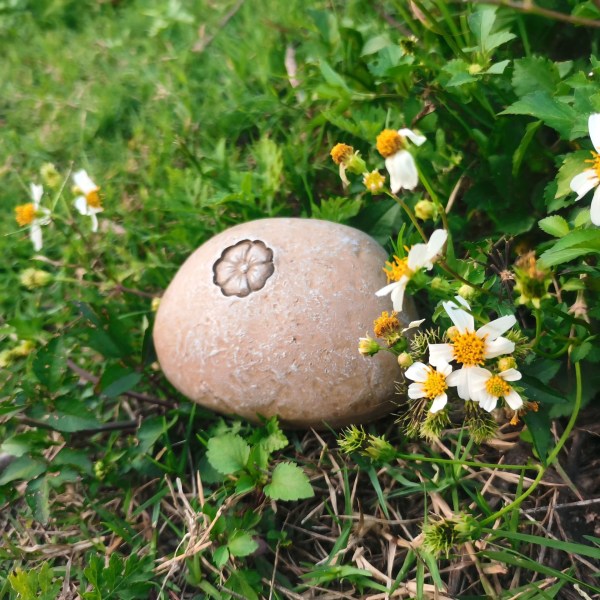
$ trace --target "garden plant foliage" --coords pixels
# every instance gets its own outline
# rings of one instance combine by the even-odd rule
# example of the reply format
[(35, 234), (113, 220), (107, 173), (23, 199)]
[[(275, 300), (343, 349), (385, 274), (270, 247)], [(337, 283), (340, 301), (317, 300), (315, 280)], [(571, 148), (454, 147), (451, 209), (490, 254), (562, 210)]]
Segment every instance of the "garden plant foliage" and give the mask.
[[(600, 593), (597, 564), (600, 558), (598, 451), (600, 191), (600, 12), (595, 1), (484, 2), (428, 0), (365, 2), (118, 0), (0, 0), (2, 233), (0, 242), (0, 599), (269, 598), (591, 598)], [(398, 408), (393, 419), (335, 433), (283, 431), (275, 417), (258, 425), (213, 414), (181, 397), (162, 376), (152, 345), (152, 323), (162, 293), (182, 262), (200, 244), (231, 225), (274, 215), (324, 219), (359, 227), (388, 248), (388, 287), (372, 292), (390, 296), (389, 312), (373, 315), (374, 329), (355, 344), (366, 360), (377, 361), (379, 351), (398, 355)], [(410, 295), (424, 321), (403, 330), (395, 314)]]

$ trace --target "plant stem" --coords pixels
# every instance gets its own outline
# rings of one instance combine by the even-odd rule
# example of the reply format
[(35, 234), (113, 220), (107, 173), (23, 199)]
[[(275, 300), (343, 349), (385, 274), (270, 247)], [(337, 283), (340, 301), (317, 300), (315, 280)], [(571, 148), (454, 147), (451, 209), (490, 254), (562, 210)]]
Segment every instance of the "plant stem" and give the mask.
[(391, 191), (388, 191), (387, 194), (399, 204), (409, 217), (414, 226), (417, 230), (426, 244), (428, 242), (428, 238), (421, 227), (416, 218), (412, 210), (405, 201)]
[(581, 368), (579, 362), (574, 363), (576, 376), (576, 398), (575, 403), (571, 417), (563, 433), (552, 452), (548, 456), (546, 466), (538, 466), (539, 471), (534, 481), (526, 491), (512, 502), (480, 522), (480, 526), (484, 527), (495, 522), (499, 517), (516, 508), (530, 495), (534, 492), (547, 470), (553, 463), (564, 446), (575, 424), (581, 406), (582, 394)]

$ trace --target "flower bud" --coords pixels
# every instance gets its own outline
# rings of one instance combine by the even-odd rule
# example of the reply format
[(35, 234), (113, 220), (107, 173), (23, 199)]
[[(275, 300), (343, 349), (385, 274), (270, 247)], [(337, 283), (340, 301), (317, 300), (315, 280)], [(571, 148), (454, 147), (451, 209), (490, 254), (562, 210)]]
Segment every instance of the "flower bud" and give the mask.
[(430, 283), (430, 287), (435, 290), (443, 292), (447, 292), (450, 291), (450, 286), (448, 282), (442, 277), (437, 276), (432, 279)]
[(405, 352), (404, 352), (399, 355), (398, 354), (397, 360), (400, 367), (406, 369), (410, 367), (414, 362), (413, 358), (412, 357), (409, 353)]
[(17, 358), (24, 358), (30, 354), (34, 349), (35, 345), (32, 341), (28, 340), (24, 340), (17, 346), (11, 350), (12, 357)]
[(28, 268), (23, 271), (20, 275), (20, 281), (23, 286), (31, 290), (37, 288), (45, 287), (53, 281), (53, 276), (52, 274), (40, 269)]
[(504, 356), (506, 357), (499, 358), (497, 364), (499, 371), (502, 372), (512, 368), (516, 368), (517, 364), (515, 359), (510, 356)]
[(436, 218), (438, 213), (436, 205), (432, 201), (428, 200), (421, 200), (416, 203), (414, 211), (416, 216), (420, 219), (424, 221)]
[(478, 291), (472, 286), (467, 284), (463, 284), (458, 290), (458, 295), (465, 299), (469, 301), (474, 299), (478, 296)]
[(161, 298), (159, 297), (153, 297), (151, 303), (151, 308), (152, 312), (157, 312), (161, 302)]
[(450, 340), (453, 340), (459, 333), (459, 331), (457, 327), (453, 325), (448, 329), (446, 333), (446, 337)]
[(60, 174), (53, 163), (44, 163), (40, 169), (40, 174), (44, 182), (48, 187), (53, 188), (59, 188), (62, 179)]
[(360, 353), (364, 356), (372, 356), (378, 353), (381, 349), (381, 347), (376, 340), (367, 335), (365, 338), (359, 338), (359, 345), (358, 349)]

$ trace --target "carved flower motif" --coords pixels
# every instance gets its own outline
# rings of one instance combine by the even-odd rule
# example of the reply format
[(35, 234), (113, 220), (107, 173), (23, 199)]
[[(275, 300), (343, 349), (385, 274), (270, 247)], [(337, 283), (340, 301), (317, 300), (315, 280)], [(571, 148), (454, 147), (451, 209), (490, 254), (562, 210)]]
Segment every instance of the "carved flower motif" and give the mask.
[(236, 244), (225, 249), (220, 257), (213, 266), (214, 277), (213, 282), (220, 287), (222, 292), (226, 296), (233, 296), (244, 297), (263, 288), (267, 280), (274, 273), (273, 251), (261, 241), (242, 240)]

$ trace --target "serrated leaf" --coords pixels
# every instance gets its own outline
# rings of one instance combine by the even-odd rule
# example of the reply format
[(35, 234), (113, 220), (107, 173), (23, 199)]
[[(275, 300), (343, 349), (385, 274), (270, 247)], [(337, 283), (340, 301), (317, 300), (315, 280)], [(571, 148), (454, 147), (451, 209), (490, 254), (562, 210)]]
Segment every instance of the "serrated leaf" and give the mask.
[(594, 229), (573, 231), (561, 238), (549, 249), (542, 254), (540, 258), (539, 263), (542, 268), (547, 268), (558, 265), (588, 254), (596, 254), (600, 252), (600, 230)]
[(231, 474), (241, 470), (246, 466), (250, 453), (250, 447), (246, 441), (240, 436), (236, 434), (225, 434), (221, 436), (211, 438), (206, 445), (208, 449), (207, 454), (208, 461), (215, 470), (225, 475)]
[(38, 380), (51, 392), (55, 392), (60, 386), (63, 380), (66, 369), (66, 357), (63, 340), (57, 337), (53, 339), (45, 346), (39, 349), (33, 362), (33, 370)]
[(265, 486), (264, 493), (269, 497), (276, 500), (296, 500), (313, 497), (314, 491), (307, 476), (300, 467), (293, 463), (288, 462), (278, 464), (275, 468), (272, 475), (271, 483)]
[(505, 60), (492, 64), (485, 72), (485, 74), (502, 74), (510, 63), (510, 60)]
[(538, 224), (541, 229), (548, 234), (559, 238), (564, 236), (569, 233), (570, 230), (568, 222), (562, 217), (558, 215), (553, 215), (540, 220)]
[(229, 558), (229, 551), (227, 546), (220, 546), (214, 550), (213, 555), (213, 560), (215, 564), (219, 569), (223, 567)]
[(258, 547), (258, 543), (249, 533), (242, 531), (235, 531), (229, 539), (227, 545), (228, 548), (231, 555), (237, 557), (242, 557), (247, 556), (256, 551)]
[(547, 125), (555, 129), (564, 139), (568, 139), (572, 128), (578, 116), (575, 110), (568, 105), (563, 103), (552, 97), (546, 91), (536, 91), (525, 96), (510, 106), (499, 114), (504, 115), (508, 114), (527, 115), (541, 120)]
[(570, 187), (571, 180), (577, 175), (583, 172), (590, 165), (585, 162), (591, 155), (589, 151), (582, 150), (571, 153), (567, 156), (560, 167), (556, 178), (557, 186), (554, 198), (558, 198), (572, 194), (573, 202), (576, 197), (575, 193)]
[(481, 51), (485, 53), (515, 38), (515, 35), (507, 31), (502, 31), (495, 33), (491, 33), (493, 27), (496, 20), (496, 7), (485, 7), (478, 10), (470, 15), (468, 19), (469, 27), (475, 36)]
[(520, 98), (536, 91), (544, 91), (549, 94), (553, 94), (557, 85), (560, 80), (560, 74), (554, 62), (546, 58), (542, 57), (531, 56), (515, 60), (512, 81), (515, 92)]
[(49, 488), (47, 476), (44, 476), (29, 482), (26, 491), (26, 500), (33, 513), (35, 519), (43, 525), (47, 524), (50, 516), (49, 503)]

